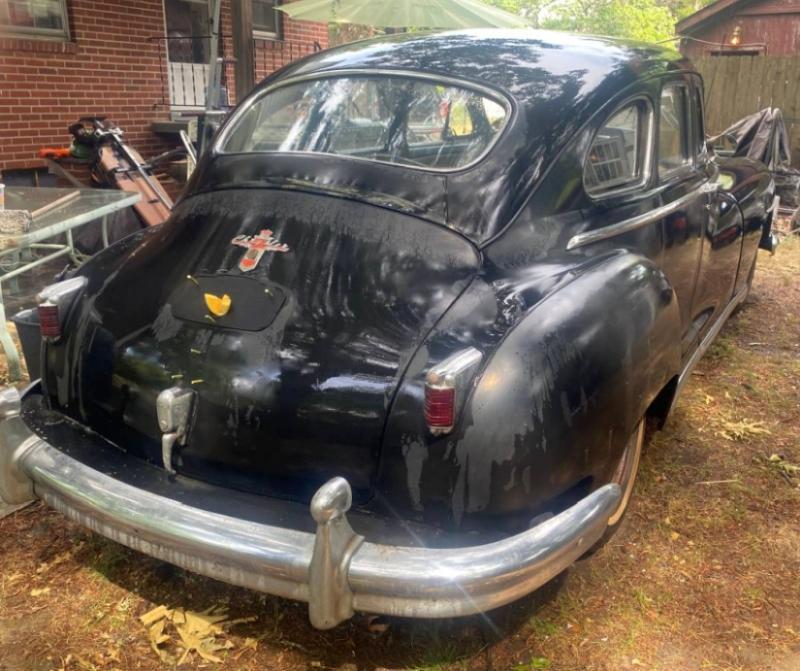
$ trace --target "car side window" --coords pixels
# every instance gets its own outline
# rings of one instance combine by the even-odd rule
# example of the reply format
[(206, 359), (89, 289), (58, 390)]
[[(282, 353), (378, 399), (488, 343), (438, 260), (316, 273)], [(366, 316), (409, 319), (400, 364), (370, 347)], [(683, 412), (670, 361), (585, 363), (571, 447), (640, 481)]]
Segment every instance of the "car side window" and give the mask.
[(690, 163), (689, 136), (690, 138), (688, 109), (689, 104), (687, 87), (681, 84), (668, 84), (662, 90), (660, 102), (659, 120), (658, 165), (659, 175), (662, 176)]
[(645, 146), (648, 142), (646, 126), (650, 111), (649, 105), (642, 99), (630, 103), (614, 113), (595, 135), (584, 166), (584, 185), (587, 193), (594, 196), (600, 196), (639, 184), (645, 179)]

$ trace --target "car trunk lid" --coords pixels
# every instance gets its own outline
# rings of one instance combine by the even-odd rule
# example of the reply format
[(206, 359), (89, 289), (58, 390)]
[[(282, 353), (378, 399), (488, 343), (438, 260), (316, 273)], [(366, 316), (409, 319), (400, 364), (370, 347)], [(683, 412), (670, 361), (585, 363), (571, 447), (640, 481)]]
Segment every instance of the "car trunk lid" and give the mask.
[(474, 246), (457, 233), (409, 215), (340, 198), (288, 190), (240, 189), (199, 194), (179, 204), (170, 222), (118, 261), (101, 284), (92, 279), (72, 339), (74, 392), (58, 391), (61, 402), (92, 427), (120, 445), (159, 462), (161, 436), (156, 417), (156, 398), (164, 389), (176, 386), (194, 391), (193, 420), (186, 446), (179, 447), (174, 464), (179, 473), (239, 489), (307, 501), (320, 484), (337, 474), (351, 481), (357, 501), (369, 498), (387, 412), (405, 367), (431, 327), (468, 284), (480, 261)]

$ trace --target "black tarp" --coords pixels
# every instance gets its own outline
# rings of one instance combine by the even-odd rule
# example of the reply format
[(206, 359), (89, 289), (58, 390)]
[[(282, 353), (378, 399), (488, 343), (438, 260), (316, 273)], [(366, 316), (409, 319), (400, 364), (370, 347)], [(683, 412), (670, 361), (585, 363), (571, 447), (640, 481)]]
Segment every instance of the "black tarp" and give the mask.
[[(791, 152), (789, 138), (780, 108), (766, 108), (736, 122), (722, 133), (710, 140), (721, 155), (752, 158), (764, 162), (772, 174), (776, 185), (776, 193), (780, 198), (781, 207), (796, 209), (800, 206), (800, 171), (791, 167)], [(725, 149), (732, 145), (734, 150)]]

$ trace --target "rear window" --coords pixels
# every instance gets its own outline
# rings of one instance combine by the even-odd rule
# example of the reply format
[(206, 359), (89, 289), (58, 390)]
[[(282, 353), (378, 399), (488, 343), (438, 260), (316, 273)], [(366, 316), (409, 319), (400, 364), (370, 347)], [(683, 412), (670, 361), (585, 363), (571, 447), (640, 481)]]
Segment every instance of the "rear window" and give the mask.
[(428, 169), (444, 170), (461, 168), (479, 159), (489, 148), (503, 129), (508, 115), (507, 107), (496, 99), (471, 89), (420, 79), (384, 75), (379, 77), (333, 77), (299, 82), (271, 90), (251, 104), (222, 136), (220, 149), (223, 153), (304, 152), (341, 155)]

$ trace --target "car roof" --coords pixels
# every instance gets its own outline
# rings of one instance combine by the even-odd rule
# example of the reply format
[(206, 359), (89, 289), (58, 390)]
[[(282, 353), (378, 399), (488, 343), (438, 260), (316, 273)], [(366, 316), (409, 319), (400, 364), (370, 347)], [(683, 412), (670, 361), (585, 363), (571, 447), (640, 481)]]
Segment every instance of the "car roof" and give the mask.
[(309, 75), (340, 70), (408, 70), (467, 80), (503, 90), (520, 103), (534, 101), (543, 94), (542, 85), (547, 85), (549, 79), (562, 77), (571, 73), (580, 73), (585, 94), (609, 77), (622, 75), (631, 82), (646, 72), (658, 69), (689, 70), (693, 68), (679, 52), (667, 47), (605, 37), (572, 34), (546, 30), (474, 29), (469, 30), (422, 33), (407, 33), (364, 40), (340, 46), (309, 57), (284, 70), (281, 75)]
[(220, 184), (249, 179), (255, 183), (264, 182), (264, 173), (276, 184), (282, 181), (346, 193), (364, 199), (374, 196), (382, 203), (406, 203), (416, 215), (456, 229), (480, 245), (488, 241), (513, 222), (559, 153), (600, 109), (650, 77), (693, 69), (687, 60), (672, 49), (615, 39), (535, 30), (480, 29), (476, 30), (402, 34), (365, 40), (326, 50), (289, 64), (263, 81), (246, 100), (253, 100), (271, 87), (298, 77), (331, 76), (338, 72), (398, 72), (421, 73), (474, 83), (507, 95), (514, 105), (509, 121), (490, 151), (478, 162), (457, 171), (432, 173), (420, 180), (420, 169), (330, 155), (275, 154), (236, 156), (219, 155), (205, 163), (195, 188), (219, 188)]

